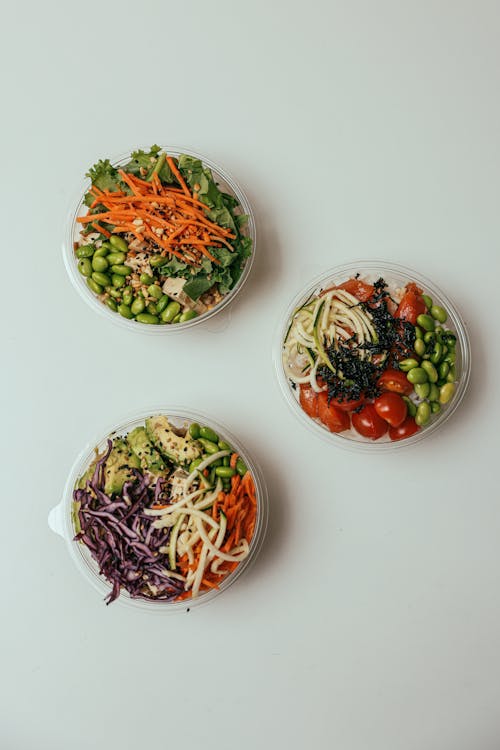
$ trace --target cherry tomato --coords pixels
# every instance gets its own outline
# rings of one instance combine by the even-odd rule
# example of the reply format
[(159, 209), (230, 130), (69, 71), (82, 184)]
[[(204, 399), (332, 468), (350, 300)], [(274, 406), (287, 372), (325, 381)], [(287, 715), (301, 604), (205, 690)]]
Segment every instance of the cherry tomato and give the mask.
[(351, 412), (360, 407), (364, 403), (365, 399), (362, 397), (355, 400), (345, 400), (341, 401), (335, 398), (331, 399), (330, 403), (335, 406), (339, 409), (346, 412)]
[(409, 395), (413, 390), (413, 386), (407, 379), (406, 374), (401, 371), (389, 368), (381, 375), (377, 383), (380, 389), (404, 395)]
[(352, 418), (352, 424), (356, 431), (365, 437), (375, 440), (381, 437), (387, 432), (388, 426), (387, 422), (378, 415), (373, 404), (369, 403), (362, 408), (360, 412), (353, 413)]
[(337, 286), (338, 289), (344, 290), (356, 297), (361, 301), (367, 301), (373, 294), (374, 290), (373, 286), (362, 281), (361, 280), (352, 278)]
[(389, 427), (389, 436), (391, 440), (395, 441), (407, 438), (413, 435), (420, 430), (413, 417), (408, 416), (398, 427)]
[(299, 401), (302, 408), (309, 417), (314, 418), (318, 417), (318, 395), (311, 387), (304, 385), (300, 385), (300, 392)]
[(350, 428), (350, 421), (349, 414), (345, 411), (343, 411), (333, 404), (332, 403), (328, 404), (328, 397), (326, 392), (321, 392), (318, 396), (318, 414), (319, 418), (331, 432), (341, 432)]
[(374, 402), (374, 406), (378, 415), (387, 422), (392, 427), (397, 427), (403, 423), (407, 415), (407, 405), (399, 394), (392, 392), (383, 392)]
[(416, 325), (418, 315), (427, 311), (425, 303), (422, 297), (422, 291), (415, 283), (411, 282), (406, 285), (405, 292), (396, 311), (396, 317), (406, 320), (414, 325)]

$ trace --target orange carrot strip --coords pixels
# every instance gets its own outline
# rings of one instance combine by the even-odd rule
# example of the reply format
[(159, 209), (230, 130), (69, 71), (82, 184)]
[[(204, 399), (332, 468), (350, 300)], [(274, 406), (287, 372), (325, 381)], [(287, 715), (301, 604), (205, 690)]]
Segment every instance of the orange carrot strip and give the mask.
[(167, 156), (167, 162), (171, 170), (179, 183), (185, 194), (189, 197), (191, 197), (191, 194), (189, 190), (172, 158), (172, 157)]
[(236, 467), (236, 463), (239, 457), (240, 456), (236, 453), (234, 453), (231, 455), (230, 462), (230, 467), (234, 469)]
[(111, 237), (111, 233), (109, 232), (105, 229), (101, 225), (97, 223), (92, 223), (94, 224), (90, 225), (94, 227), (94, 229), (108, 238)]

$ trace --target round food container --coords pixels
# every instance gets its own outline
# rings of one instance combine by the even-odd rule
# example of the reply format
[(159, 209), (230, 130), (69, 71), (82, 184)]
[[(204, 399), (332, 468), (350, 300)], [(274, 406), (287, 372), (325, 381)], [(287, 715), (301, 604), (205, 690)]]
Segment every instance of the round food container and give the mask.
[[(178, 147), (162, 147), (161, 152), (177, 159), (181, 155), (201, 160), (203, 167), (211, 171), (218, 189), (238, 201), (231, 210), (242, 243), (251, 240), (250, 253), (242, 263), (241, 274), (230, 290), (224, 294), (220, 293), (218, 281), (216, 287), (207, 290), (195, 300), (189, 299), (178, 285), (183, 279), (175, 276), (169, 279), (171, 288), (160, 299), (160, 294), (165, 278), (159, 279), (156, 268), (145, 266), (140, 244), (132, 251), (137, 253), (131, 261), (136, 278), (126, 277), (124, 282), (120, 281), (120, 276), (113, 275), (114, 266), (107, 263), (105, 250), (99, 250), (103, 243), (109, 244), (108, 239), (97, 232), (85, 241), (80, 233), (83, 225), (76, 220), (89, 214), (85, 199), (93, 183), (88, 179), (81, 185), (75, 207), (69, 214), (63, 247), (63, 257), (65, 266), (73, 285), (87, 304), (96, 312), (126, 329), (154, 335), (162, 335), (175, 331), (182, 331), (210, 319), (229, 305), (243, 286), (250, 273), (256, 249), (256, 232), (255, 221), (251, 206), (241, 187), (222, 167), (196, 152)], [(149, 222), (146, 231), (170, 232), (165, 214), (145, 220)], [(111, 159), (111, 166), (119, 169), (131, 162), (132, 157), (129, 153)], [(81, 242), (87, 242), (99, 252), (78, 258), (76, 253)], [(216, 247), (229, 248), (232, 241), (226, 234), (230, 231), (221, 225), (221, 241), (214, 240)], [(108, 249), (109, 257), (118, 258), (124, 247), (113, 246)], [(181, 308), (175, 316), (166, 311), (167, 302), (172, 302), (171, 312), (177, 304)], [(120, 297), (120, 290), (134, 295), (129, 305), (124, 304), (130, 300)], [(138, 301), (138, 307), (130, 309), (137, 292), (145, 308)], [(230, 272), (230, 263), (226, 266), (213, 264), (214, 269)], [(149, 295), (148, 287), (152, 283), (158, 285), (153, 297)], [(141, 273), (146, 268), (145, 277), (149, 275), (152, 280), (141, 284)], [(126, 260), (117, 260), (122, 271), (130, 258), (127, 252)], [(193, 196), (184, 199), (181, 189), (177, 189), (180, 200), (193, 201)], [(205, 258), (200, 251), (196, 253), (198, 266)], [(131, 222), (130, 227), (141, 219), (124, 218), (123, 222)], [(124, 227), (119, 237), (134, 237), (130, 233), (126, 235)], [(159, 255), (148, 254), (149, 259), (153, 258), (161, 263)], [(175, 256), (169, 255), (164, 261), (179, 259)], [(238, 222), (239, 215), (247, 217), (245, 221)], [(157, 241), (151, 233), (145, 239)], [(106, 283), (107, 276), (107, 286), (95, 285), (99, 281)], [(191, 204), (200, 211), (201, 206), (195, 202)], [(187, 315), (179, 321), (179, 315), (187, 311)], [(94, 257), (100, 254), (105, 257), (96, 261)], [(183, 252), (186, 245), (176, 247)], [(161, 247), (157, 246), (157, 253), (161, 254)], [(227, 274), (221, 284), (227, 283)], [(202, 244), (203, 254), (208, 251)], [(112, 288), (116, 278), (117, 288)], [(148, 202), (139, 205), (153, 205)], [(229, 262), (227, 256), (223, 263)], [(110, 277), (114, 281), (109, 285)]]
[[(206, 415), (175, 407), (169, 409), (162, 407), (132, 415), (87, 444), (76, 460), (68, 477), (61, 502), (49, 514), (49, 527), (65, 540), (72, 560), (85, 578), (108, 603), (114, 601), (148, 612), (168, 613), (184, 611), (211, 601), (232, 585), (252, 563), (261, 547), (267, 526), (268, 512), (267, 489), (259, 468), (234, 436)], [(130, 581), (130, 592), (101, 573), (97, 557), (106, 571), (119, 569), (120, 581)], [(100, 464), (99, 475), (95, 473), (96, 459), (105, 457), (111, 447), (108, 459)], [(113, 562), (113, 551), (119, 549), (119, 562)], [(169, 544), (173, 539), (175, 552), (171, 558)], [(207, 543), (200, 539), (200, 527), (200, 523)], [(240, 509), (232, 510), (238, 499)], [(189, 545), (195, 561), (187, 551)], [(244, 540), (244, 529), (250, 538)], [(88, 544), (94, 545), (95, 555)]]
[[(413, 445), (434, 432), (450, 418), (464, 397), (469, 382), (471, 362), (470, 341), (464, 323), (453, 302), (433, 283), (410, 268), (388, 261), (360, 260), (330, 269), (310, 281), (290, 303), (279, 325), (274, 350), (275, 365), (281, 389), (291, 409), (304, 425), (326, 440), (343, 448), (367, 451), (386, 451)], [(407, 405), (406, 416), (399, 431), (397, 424), (385, 423), (385, 434), (372, 439), (361, 434), (353, 427), (353, 419), (359, 427), (362, 408), (376, 397), (347, 400), (340, 397), (328, 402), (324, 381), (309, 378), (314, 365), (326, 367), (325, 361), (343, 362), (347, 372), (351, 363), (343, 357), (352, 340), (358, 356), (379, 365), (380, 353), (373, 357), (381, 340), (375, 328), (384, 319), (371, 316), (369, 305), (377, 305), (369, 291), (380, 278), (387, 283), (386, 290), (393, 299), (385, 303), (391, 310), (394, 321), (396, 308), (404, 296), (406, 285), (412, 282), (423, 292), (419, 299), (426, 298), (426, 305), (419, 312), (426, 327), (405, 325), (403, 331), (413, 330), (410, 351), (401, 343), (403, 355), (398, 355), (397, 378), (388, 385), (394, 366), (377, 392), (391, 391), (403, 395)], [(364, 430), (376, 435), (379, 413), (372, 420), (373, 406), (365, 412)], [(332, 382), (338, 382), (337, 369), (322, 370)], [(358, 288), (358, 299), (337, 288), (350, 280), (348, 285), (353, 295)], [(394, 408), (387, 418), (395, 422), (404, 417), (395, 415)], [(401, 400), (384, 397), (385, 405), (392, 399), (395, 407), (401, 406)], [(360, 373), (369, 372), (371, 364), (361, 364)], [(384, 407), (379, 401), (377, 407), (381, 414)], [(363, 306), (363, 288), (368, 304)], [(423, 343), (416, 344), (415, 332)], [(410, 370), (417, 367), (419, 371), (409, 375)], [(375, 286), (375, 294), (382, 288)], [(357, 378), (356, 363), (353, 371)]]

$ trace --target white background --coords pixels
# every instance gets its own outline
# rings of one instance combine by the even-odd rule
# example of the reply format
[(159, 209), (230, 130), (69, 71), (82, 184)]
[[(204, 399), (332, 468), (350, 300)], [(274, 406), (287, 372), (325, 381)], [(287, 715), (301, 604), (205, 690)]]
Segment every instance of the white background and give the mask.
[[(40, 3), (33, 1), (4, 8), (2, 54), (2, 248), (3, 457), (1, 536), (2, 572), (0, 743), (1, 750), (128, 750), (153, 747), (228, 749), (315, 747), (324, 750), (496, 750), (500, 747), (500, 521), (495, 465), (498, 461), (498, 338), (500, 138), (499, 2), (304, 2), (225, 1)], [(214, 604), (178, 617), (155, 617), (104, 604), (73, 567), (63, 541), (47, 529), (47, 511), (57, 503), (74, 458), (88, 438), (124, 414), (161, 401), (189, 404), (220, 419), (245, 442), (265, 471), (271, 498), (270, 527), (263, 552), (250, 572)], [(392, 258), (422, 271), (455, 300), (469, 327), (473, 345), (473, 382), (461, 409), (436, 435), (414, 448), (387, 455), (352, 454), (330, 446), (303, 429), (285, 403), (275, 380), (270, 349), (279, 315), (306, 278), (340, 262), (366, 256)], [(170, 339), (133, 335), (99, 318), (82, 302), (65, 276), (60, 249), (66, 212), (85, 171), (96, 159), (155, 142), (185, 144), (219, 161), (244, 185), (256, 211), (259, 238), (255, 268), (223, 331), (194, 330)]]

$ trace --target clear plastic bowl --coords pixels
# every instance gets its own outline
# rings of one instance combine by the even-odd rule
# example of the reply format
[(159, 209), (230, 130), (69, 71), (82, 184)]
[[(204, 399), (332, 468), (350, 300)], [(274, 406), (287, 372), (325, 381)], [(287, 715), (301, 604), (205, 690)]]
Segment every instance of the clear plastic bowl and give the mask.
[[(191, 320), (173, 325), (150, 325), (127, 319), (109, 309), (87, 285), (85, 279), (78, 270), (73, 244), (79, 239), (80, 229), (76, 219), (88, 212), (83, 200), (91, 185), (90, 180), (86, 179), (79, 190), (75, 208), (69, 213), (63, 246), (63, 260), (71, 282), (82, 298), (95, 312), (128, 330), (155, 335), (161, 335), (182, 331), (205, 322), (212, 318), (226, 308), (243, 286), (250, 273), (256, 251), (256, 230), (254, 214), (245, 193), (236, 180), (221, 167), (206, 157), (187, 148), (164, 146), (161, 148), (171, 156), (177, 157), (181, 154), (186, 154), (201, 160), (205, 166), (209, 167), (222, 190), (232, 195), (238, 200), (242, 214), (248, 215), (248, 221), (241, 231), (252, 239), (252, 253), (247, 259), (240, 278), (231, 291), (213, 308)], [(110, 159), (113, 166), (121, 166), (129, 161), (131, 152)]]
[[(359, 260), (333, 268), (312, 279), (295, 297), (288, 307), (279, 325), (274, 350), (274, 357), (277, 374), (281, 389), (289, 406), (302, 423), (317, 435), (336, 445), (344, 448), (371, 452), (393, 450), (414, 445), (433, 433), (450, 418), (461, 402), (467, 389), (470, 377), (471, 357), (470, 340), (464, 323), (453, 302), (433, 283), (412, 269), (389, 261), (375, 260)], [(293, 389), (284, 370), (282, 353), (284, 340), (294, 311), (310, 297), (329, 286), (341, 283), (359, 273), (362, 280), (373, 281), (381, 277), (391, 286), (401, 287), (413, 280), (433, 299), (434, 303), (443, 306), (449, 312), (446, 326), (457, 335), (456, 354), (456, 365), (457, 381), (455, 395), (428, 424), (411, 437), (393, 442), (387, 435), (377, 440), (371, 440), (362, 436), (352, 428), (341, 433), (332, 433), (317, 420), (310, 418), (302, 409), (299, 403), (299, 388)]]
[(260, 550), (267, 529), (268, 513), (268, 500), (267, 489), (261, 471), (238, 440), (224, 427), (207, 415), (177, 407), (167, 408), (163, 406), (131, 415), (118, 424), (108, 429), (86, 445), (75, 461), (67, 479), (60, 503), (50, 511), (48, 519), (49, 527), (64, 539), (71, 557), (80, 572), (97, 591), (103, 600), (110, 592), (112, 587), (105, 577), (99, 574), (98, 566), (85, 545), (74, 541), (75, 532), (72, 519), (73, 491), (78, 480), (95, 457), (95, 449), (104, 450), (108, 437), (114, 437), (126, 434), (136, 427), (142, 425), (148, 416), (165, 414), (175, 426), (186, 425), (195, 422), (212, 427), (222, 439), (231, 444), (243, 459), (252, 475), (255, 483), (257, 503), (257, 518), (248, 556), (228, 575), (222, 581), (219, 588), (179, 602), (171, 602), (140, 599), (132, 597), (123, 589), (113, 606), (120, 604), (147, 612), (166, 613), (185, 611), (209, 602), (225, 591), (248, 569)]

